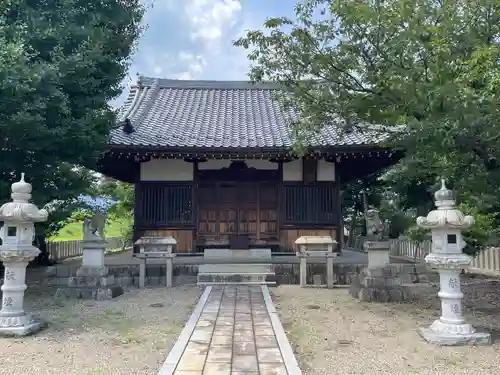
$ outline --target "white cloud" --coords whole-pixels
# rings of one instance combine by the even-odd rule
[[[179,63],[185,66],[185,71],[180,74],[175,78],[182,79],[187,79],[185,80],[197,78],[201,74],[202,74],[207,64],[205,57],[201,54],[195,55],[187,51],[180,51],[177,58]]]
[[[191,38],[195,40],[201,40],[209,47],[214,48],[218,47],[225,30],[235,25],[237,18],[241,11],[242,7],[239,0],[189,0],[185,5],[184,10],[192,27]]]
[[[233,46],[232,42],[241,32],[242,25],[253,24],[248,19],[250,15],[247,8],[243,9],[242,5],[239,0],[156,0],[154,8],[149,8],[145,20],[148,27],[139,44],[138,60],[133,63],[129,74],[135,82],[135,72],[145,75],[182,79],[202,79],[225,80],[244,79],[249,66],[245,51]],[[162,20],[175,18],[178,24],[174,34],[167,24],[167,28],[162,25]]]
[[[182,79],[200,79],[205,78],[209,75],[208,79],[221,79],[221,77],[212,77],[216,71],[223,69],[232,69],[227,60],[231,60],[230,56],[234,54],[232,43],[234,36],[233,29],[237,22],[241,21],[242,15],[242,7],[239,0],[185,0],[174,3],[167,0],[169,12],[178,12],[186,18],[186,31],[196,47],[180,51],[174,58],[176,67],[183,66],[181,74],[175,74],[175,78]],[[228,76],[235,76],[230,71]],[[238,55],[235,61],[240,60]]]

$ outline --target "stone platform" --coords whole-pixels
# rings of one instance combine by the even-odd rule
[[[123,294],[124,292],[123,287],[116,284],[114,276],[109,274],[107,267],[95,268],[97,267],[80,267],[77,272],[76,276],[69,277],[68,282],[68,287],[60,288],[56,291],[56,297],[63,297],[87,299],[104,300],[112,299]]]
[[[490,333],[482,332],[478,332],[472,329],[470,330],[474,332],[463,334],[458,334],[442,333],[434,331],[431,327],[423,327],[419,328],[418,332],[424,341],[441,346],[458,346],[469,345],[473,346],[486,345],[491,345],[492,341]]]
[[[432,293],[433,289],[425,273],[425,265],[415,265],[414,272],[410,273],[401,272],[399,267],[391,264],[382,267],[376,267],[372,268],[368,267],[364,268],[358,276],[352,280],[349,290],[351,296],[365,302],[402,302],[414,300],[426,293]]]
[[[43,321],[29,313],[23,313],[25,314],[10,317],[6,316],[0,316],[0,337],[22,337],[36,333],[47,327],[47,322]]]
[[[217,374],[232,375],[254,374],[269,375],[303,375],[283,329],[273,303],[267,286],[229,285],[225,286],[207,286],[196,307],[157,375]]]
[[[275,284],[275,280],[269,280],[275,276],[271,262],[272,258],[270,249],[253,249],[243,250],[221,249],[205,249],[203,260],[208,263],[199,265],[197,280],[199,285],[233,284]]]

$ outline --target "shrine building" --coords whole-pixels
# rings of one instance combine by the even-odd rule
[[[394,164],[403,156],[403,152],[382,146],[383,137],[379,132],[371,134],[354,132],[341,134],[335,125],[327,126],[309,142],[307,151],[303,157],[297,158],[292,151],[290,124],[299,117],[292,111],[284,111],[276,100],[277,95],[287,93],[277,84],[221,81],[188,81],[141,77],[136,85],[132,87],[119,116],[119,122],[110,137],[109,149],[99,161],[99,172],[118,180],[135,184],[134,240],[144,236],[173,236],[178,242],[176,253],[200,252],[208,248],[269,248],[275,251],[293,251],[295,239],[303,235],[333,236],[339,242],[343,232],[340,191],[345,184]]]

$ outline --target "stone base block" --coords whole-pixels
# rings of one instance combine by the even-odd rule
[[[419,335],[427,342],[441,346],[453,346],[476,345],[491,345],[491,337],[490,333],[476,332],[468,334],[452,334],[438,333],[429,328],[420,328],[418,331]]]
[[[352,281],[349,291],[350,295],[362,301],[371,302],[402,302],[415,300],[425,293],[430,292],[434,292],[432,286],[425,281],[429,281],[426,276],[421,274],[415,269],[409,272],[405,272],[395,265],[391,264],[383,267],[365,267],[356,278]]]
[[[24,315],[13,317],[0,317],[0,337],[21,337],[30,335],[38,332],[47,327],[47,323],[35,317],[30,314],[24,314]]]
[[[358,283],[354,283],[350,285],[349,292],[350,295],[355,298],[365,302],[402,302],[410,300],[409,294],[406,288],[402,286],[383,288],[385,287],[367,287]]]
[[[101,287],[93,287],[71,288],[59,288],[56,292],[56,297],[74,298],[81,299],[105,300],[109,300],[124,294],[124,290],[121,286],[113,285],[115,286]]]
[[[115,285],[115,280],[113,275],[109,275],[107,276],[82,276],[70,277],[68,281],[68,286],[77,288],[82,287],[86,288],[91,287],[89,288],[107,287]]]
[[[76,275],[78,277],[104,277],[108,275],[108,268],[103,266],[104,267],[90,267],[82,266],[77,270]]]

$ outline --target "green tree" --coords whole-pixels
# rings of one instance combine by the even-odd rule
[[[0,203],[9,200],[11,182],[19,179],[21,172],[25,172],[28,180],[33,186],[34,202],[40,206],[50,202],[53,209],[47,226],[39,226],[40,240],[44,244],[43,234],[58,227],[78,204],[77,197],[87,192],[95,176],[85,168],[94,169],[98,154],[104,150],[109,132],[115,122],[115,113],[108,103],[122,91],[121,83],[125,77],[129,59],[141,32],[140,24],[144,11],[139,0],[110,0],[88,1],[79,0],[37,1],[5,0],[0,7]]]
[[[347,246],[353,246],[353,242],[355,234],[362,235],[366,235],[366,227],[364,218],[364,214],[366,210],[372,207],[379,208],[381,204],[382,197],[383,183],[380,178],[379,174],[373,174],[360,180],[354,181],[342,187],[341,193],[343,218],[344,225],[348,228],[349,234],[347,240]]]
[[[249,50],[249,58],[253,63],[249,77],[255,81],[270,80],[282,84],[290,93],[279,98],[283,106],[299,111],[300,119],[292,125],[299,150],[308,138],[327,124],[335,124],[345,132],[356,130],[363,132],[383,131],[394,134],[397,145],[404,146],[408,156],[391,177],[395,194],[399,196],[401,205],[406,208],[415,208],[421,215],[432,208],[432,188],[439,178],[446,177],[460,194],[460,201],[479,206],[482,214],[496,206],[498,212],[500,176],[497,159],[500,151],[500,43],[500,2],[496,0],[304,0],[296,4],[296,18],[279,17],[266,20],[265,30],[250,30],[234,44]]]
[[[346,131],[356,128],[361,131],[373,130],[376,124],[380,130],[401,129],[400,125],[405,124],[406,128],[398,138],[411,154],[428,164],[440,159],[457,171],[469,170],[473,174],[488,171],[486,185],[499,181],[497,157],[500,133],[500,71],[499,67],[500,3],[496,0],[305,0],[296,5],[296,19],[281,17],[269,19],[265,24],[267,30],[249,31],[234,44],[251,50],[249,56],[253,64],[250,74],[252,80],[272,80],[280,83],[289,89],[290,95],[283,99],[283,105],[298,109],[302,117],[293,127],[299,143],[326,124],[337,124]]]

